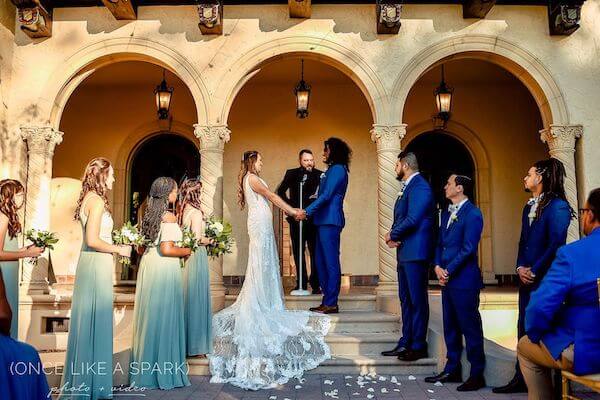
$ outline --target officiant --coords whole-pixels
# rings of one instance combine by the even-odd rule
[[[287,170],[283,179],[277,190],[277,194],[294,208],[305,208],[315,201],[322,171],[314,168],[315,163],[312,151],[308,149],[304,149],[299,152],[299,167]],[[293,218],[288,216],[287,220],[289,224],[293,251],[296,268],[296,283],[295,290],[299,289],[300,265],[300,247],[302,250],[302,289],[307,290],[307,283],[310,283],[313,295],[321,293],[315,259],[315,251],[316,229],[310,220],[304,220],[302,228],[302,243],[300,243],[300,223]],[[310,254],[311,275],[309,280],[307,273],[305,251],[307,246]],[[302,188],[302,207],[300,204],[300,187],[303,181]]]

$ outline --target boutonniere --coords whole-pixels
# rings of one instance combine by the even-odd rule
[[[452,214],[450,217],[450,224],[454,224],[453,223],[458,221],[458,217],[457,214]]]
[[[323,179],[325,176],[325,172],[323,172],[322,174],[321,172],[320,179]]]
[[[536,203],[536,199],[535,197],[531,197],[527,202],[527,205],[532,206]]]

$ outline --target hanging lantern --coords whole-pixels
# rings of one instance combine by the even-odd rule
[[[161,83],[156,87],[154,91],[156,102],[158,116],[160,120],[164,120],[169,118],[169,112],[172,95],[174,90],[173,87],[168,87],[166,82],[165,75],[165,70],[163,70],[163,79]]]
[[[304,62],[302,59],[301,64],[301,79],[294,89],[294,93],[296,97],[296,103],[297,105],[296,114],[298,118],[303,119],[308,116],[308,110],[310,97],[311,87],[304,81],[303,76]]]
[[[444,122],[444,126],[450,118],[451,112],[453,91],[454,89],[446,85],[444,73],[444,65],[442,65],[442,74],[441,81],[440,85],[436,88],[434,93],[435,97],[438,114],[438,118]]]

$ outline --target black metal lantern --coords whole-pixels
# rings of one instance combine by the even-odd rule
[[[174,90],[173,87],[168,87],[166,82],[165,75],[165,70],[163,70],[163,79],[161,83],[156,87],[154,91],[156,102],[158,116],[160,120],[164,120],[169,118],[169,111],[172,95]]]
[[[450,118],[451,112],[453,91],[454,89],[446,85],[444,73],[444,65],[442,65],[442,76],[440,85],[436,88],[434,93],[438,112],[437,117],[444,122],[444,126]]]
[[[304,81],[303,76],[304,64],[304,60],[301,60],[301,79],[294,89],[294,93],[296,97],[297,108],[296,113],[297,117],[301,119],[308,117],[308,110],[310,97],[311,87]]]

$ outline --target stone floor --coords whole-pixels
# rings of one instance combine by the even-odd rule
[[[486,388],[476,392],[466,393],[460,393],[456,391],[457,384],[428,384],[423,381],[423,376],[388,376],[362,377],[346,375],[306,375],[301,382],[295,379],[275,389],[256,391],[246,391],[230,385],[208,383],[208,377],[202,376],[195,376],[191,377],[192,386],[169,391],[153,390],[135,394],[115,393],[114,399],[138,400],[143,399],[182,400],[186,399],[211,400],[318,400],[342,399],[346,400],[359,399],[373,400],[382,399],[427,400],[475,399],[500,400],[527,399],[526,394],[510,395],[499,395],[491,393],[491,388]],[[581,399],[600,399],[600,395],[580,392],[576,395]]]

